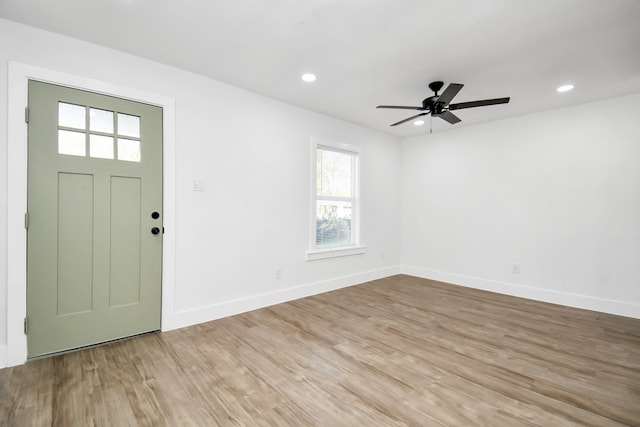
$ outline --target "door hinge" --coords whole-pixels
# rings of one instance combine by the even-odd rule
[[[25,213],[24,222],[25,229],[27,229],[28,231],[29,225],[29,214],[27,213]]]
[[[28,325],[29,327],[28,319],[26,316],[24,319],[24,334],[27,335],[28,333]]]
[[[29,109],[27,106],[25,109],[25,123],[29,123]]]

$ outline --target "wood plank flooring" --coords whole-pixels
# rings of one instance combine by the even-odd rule
[[[28,363],[23,366],[0,370],[0,426],[479,426],[640,426],[640,320],[563,307],[399,275],[171,332],[153,334]]]

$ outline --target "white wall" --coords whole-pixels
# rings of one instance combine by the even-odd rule
[[[6,21],[0,21],[0,129],[7,129],[7,109],[8,61],[15,61],[175,99],[175,165],[176,171],[175,290],[171,304],[172,321],[168,329],[202,321],[399,272],[400,258],[400,176],[399,172],[400,144],[395,138],[259,96],[204,77],[87,43]],[[363,234],[367,254],[319,261],[304,261],[308,246],[310,203],[310,149],[312,136],[362,146]],[[7,246],[0,245],[0,367],[5,366],[7,334],[7,286],[25,286],[7,282]],[[0,201],[7,207],[7,131],[0,132]],[[0,242],[7,242],[7,212],[4,208],[0,210]],[[194,179],[203,180],[206,192],[192,192]],[[277,267],[282,270],[282,279],[275,279]]]
[[[640,318],[640,119],[640,94],[407,139],[402,143],[402,223],[403,271],[409,274],[515,295]],[[520,265],[520,274],[513,274],[513,264]]]

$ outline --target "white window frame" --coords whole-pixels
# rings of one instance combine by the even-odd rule
[[[311,143],[311,193],[309,243],[309,249],[305,256],[307,261],[363,254],[366,252],[366,247],[362,244],[361,223],[361,190],[360,183],[362,156],[362,151],[360,147],[354,145],[336,142],[320,138],[312,138]],[[317,151],[322,148],[352,155],[352,198],[326,198],[317,196]],[[317,248],[316,243],[316,208],[318,200],[347,200],[351,202],[352,206],[351,233],[351,242],[346,245]]]

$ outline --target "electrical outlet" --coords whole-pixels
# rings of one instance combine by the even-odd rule
[[[519,274],[520,272],[520,265],[518,264],[513,264],[512,269],[512,274]]]
[[[276,270],[275,277],[277,279],[281,279],[283,275],[283,271],[282,268],[278,267]]]

